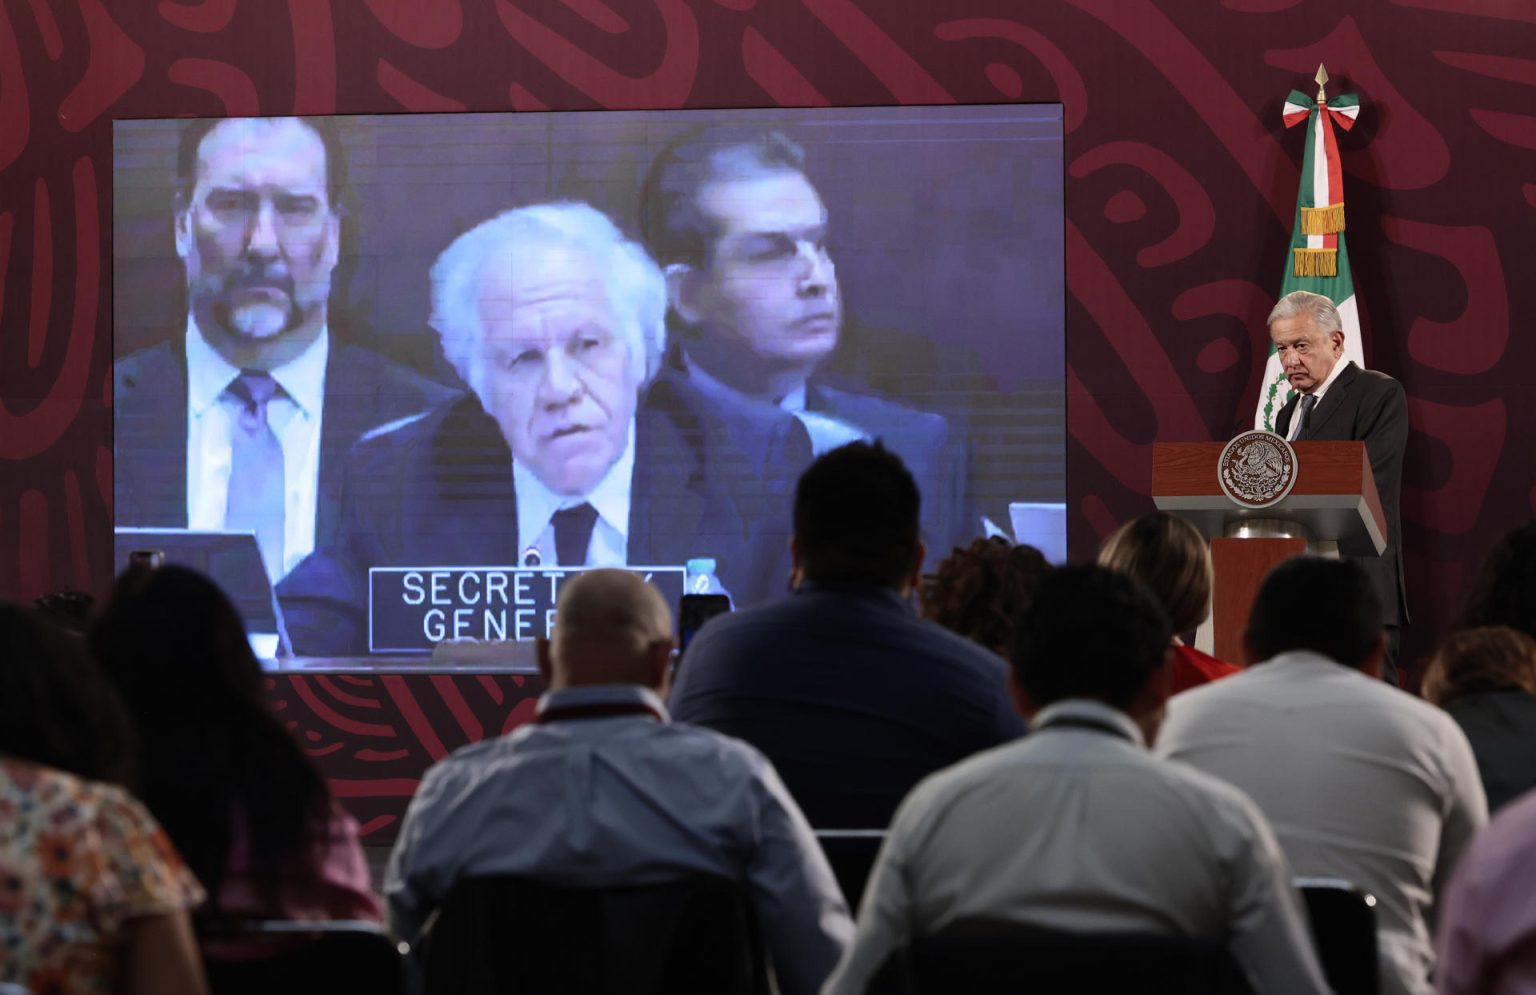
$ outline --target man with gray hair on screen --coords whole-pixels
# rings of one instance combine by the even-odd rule
[[[432,269],[432,319],[446,356],[471,390],[470,396],[366,436],[348,458],[346,523],[335,547],[310,558],[280,591],[299,652],[354,652],[363,640],[368,569],[374,566],[506,566],[535,557],[544,566],[680,565],[693,556],[714,557],[722,580],[738,598],[760,599],[787,577],[787,526],[774,497],[791,489],[785,476],[807,460],[809,444],[802,428],[785,412],[730,407],[703,396],[683,378],[660,372],[665,339],[665,285],[658,267],[601,212],[580,202],[531,205],[502,213],[460,236],[441,255]]]

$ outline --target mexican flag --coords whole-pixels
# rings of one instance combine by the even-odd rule
[[[1280,296],[1301,289],[1329,297],[1339,311],[1345,337],[1343,361],[1353,361],[1364,368],[1360,326],[1354,288],[1345,241],[1342,173],[1334,127],[1350,130],[1360,110],[1358,95],[1350,94],[1327,99],[1321,90],[1317,101],[1293,89],[1285,102],[1283,113],[1287,128],[1305,122],[1307,134],[1290,255],[1282,279]],[[1255,429],[1274,431],[1274,419],[1292,394],[1275,352],[1271,346],[1255,415]]]

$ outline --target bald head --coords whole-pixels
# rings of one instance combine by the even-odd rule
[[[555,627],[551,644],[540,644],[540,665],[552,689],[579,685],[629,683],[659,688],[665,681],[668,655],[673,645],[671,613],[658,590],[635,574],[622,570],[602,569],[582,574],[564,587],[557,602]]]

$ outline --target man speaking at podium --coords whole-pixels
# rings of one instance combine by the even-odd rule
[[[1268,316],[1269,332],[1283,371],[1295,393],[1276,416],[1275,431],[1290,441],[1364,441],[1387,526],[1387,546],[1381,555],[1356,558],[1371,578],[1381,602],[1389,644],[1383,663],[1383,678],[1396,683],[1395,663],[1401,627],[1409,618],[1402,575],[1400,504],[1402,461],[1409,425],[1405,393],[1400,383],[1384,373],[1362,369],[1351,361],[1341,362],[1345,340],[1341,319],[1332,301],[1327,296],[1299,290],[1283,296]]]
[[[305,655],[357,653],[365,640],[369,566],[515,566],[531,558],[547,566],[673,566],[699,555],[717,558],[722,579],[739,600],[755,601],[782,587],[788,572],[787,514],[777,503],[792,485],[778,477],[797,472],[809,460],[809,439],[792,415],[764,407],[725,409],[675,375],[659,374],[665,342],[666,285],[657,266],[603,214],[581,202],[522,207],[494,217],[454,240],[432,268],[432,319],[446,356],[471,390],[471,396],[366,435],[348,457],[344,523],[336,545],[307,559],[279,590],[295,649]]]

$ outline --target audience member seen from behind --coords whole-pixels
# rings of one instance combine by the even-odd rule
[[[1386,642],[1379,599],[1368,575],[1353,562],[1299,556],[1272,569],[1257,594],[1245,634],[1246,653],[1256,663],[1240,674],[1173,698],[1158,743],[1159,752],[1233,784],[1252,797],[1272,823],[1294,871],[1300,876],[1348,879],[1375,896],[1383,993],[1428,995],[1434,956],[1430,925],[1435,904],[1463,848],[1488,817],[1486,803],[1473,752],[1460,728],[1444,712],[1378,679]]]
[[[1463,621],[1465,627],[1506,625],[1536,638],[1536,522],[1531,522],[1512,531],[1490,552],[1474,585]]]
[[[1123,574],[1093,566],[1066,566],[1047,575],[1015,630],[1012,654],[1014,695],[1034,726],[1026,739],[976,755],[923,781],[901,804],[875,868],[860,913],[853,945],[828,986],[829,993],[859,993],[889,955],[914,939],[967,919],[1003,920],[1071,932],[1134,932],[1227,942],[1258,992],[1289,995],[1327,991],[1306,932],[1304,913],[1275,837],[1257,808],[1240,792],[1207,776],[1149,755],[1144,744],[1165,704],[1170,623],[1152,596]]]
[[[1521,796],[1500,811],[1465,851],[1445,892],[1439,915],[1437,989],[1440,995],[1528,995],[1536,990],[1536,896],[1536,790]]]
[[[1016,617],[1029,605],[1039,581],[1052,569],[1039,550],[1029,545],[1015,545],[1000,537],[976,538],[965,548],[955,548],[921,584],[921,615],[1006,658]]]
[[[127,702],[142,745],[143,797],[211,895],[204,913],[208,918],[379,919],[354,821],[333,802],[320,772],[266,705],[262,673],[237,610],[211,581],[188,569],[171,566],[123,575],[90,635],[98,657]]]
[[[919,494],[901,459],[878,443],[855,442],[820,456],[798,481],[794,509],[792,594],[778,601],[712,620],[691,643],[671,699],[676,718],[749,741],[767,755],[814,826],[821,828],[885,828],[899,801],[922,777],[979,750],[1016,738],[1026,728],[1008,700],[1004,662],[970,641],[916,616],[908,600],[918,582],[925,549],[919,538]]]
[[[153,817],[123,786],[133,777],[132,733],[123,705],[76,640],[24,608],[0,604],[0,983],[19,984],[29,991],[95,995],[203,993],[206,987],[188,912],[204,899],[202,891]]]
[[[628,571],[604,569],[584,574],[561,589],[552,643],[539,642],[539,665],[550,689],[539,701],[539,719],[502,737],[466,746],[428,771],[406,815],[387,870],[385,890],[396,935],[413,939],[459,878],[487,874],[525,875],[556,886],[599,887],[651,884],[695,874],[716,875],[746,884],[781,989],[787,994],[816,992],[852,934],[847,908],[809,826],[768,762],[752,747],[707,730],[672,723],[662,702],[673,654],[671,613],[656,589]]]
[[[1491,812],[1536,786],[1536,640],[1508,626],[1491,626],[1464,630],[1449,637],[1436,651],[1424,676],[1421,692],[1425,700],[1444,709],[1461,726],[1473,748]]]
[[[1197,529],[1184,520],[1163,512],[1153,512],[1122,525],[1107,537],[1100,550],[1097,562],[1102,566],[1125,573],[1140,582],[1158,599],[1170,619],[1175,634],[1169,674],[1170,695],[1237,673],[1240,668],[1185,644],[1180,634],[1194,631],[1210,616],[1214,575],[1208,545]]]

